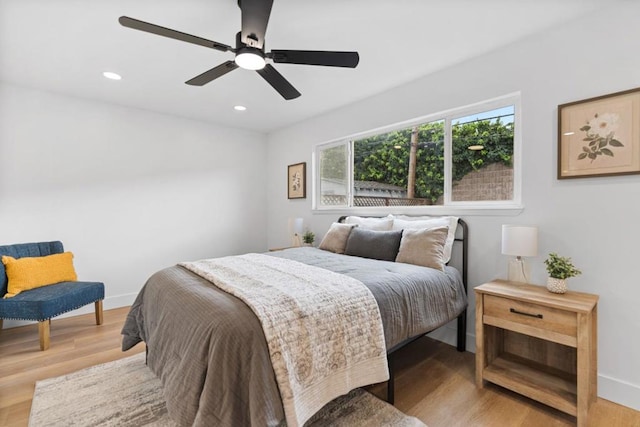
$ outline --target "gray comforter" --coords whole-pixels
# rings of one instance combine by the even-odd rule
[[[211,426],[268,426],[281,424],[284,414],[261,325],[256,316],[243,302],[182,267],[176,266],[159,271],[149,279],[137,297],[127,317],[123,330],[123,351],[143,340],[148,346],[148,366],[162,381],[168,411],[171,418],[182,425]],[[295,260],[345,274],[361,281],[371,290],[379,306],[382,318],[387,350],[407,339],[432,330],[455,318],[465,309],[467,302],[460,274],[456,269],[447,267],[445,272],[412,265],[339,255],[313,248],[295,248],[269,254]]]

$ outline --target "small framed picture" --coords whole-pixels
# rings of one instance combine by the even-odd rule
[[[306,161],[301,163],[293,164],[288,166],[288,199],[302,199],[306,198]]]
[[[640,174],[640,88],[625,91],[569,103],[558,106],[558,166],[557,179],[636,174]]]

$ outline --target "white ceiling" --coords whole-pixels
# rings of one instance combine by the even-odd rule
[[[287,102],[255,72],[239,69],[201,87],[187,86],[185,81],[233,57],[231,52],[222,52],[122,27],[117,18],[124,15],[233,46],[240,27],[240,11],[235,0],[0,0],[0,80],[18,85],[263,132],[269,132],[367,97],[570,20],[614,2],[601,0],[322,0],[275,0],[266,36],[266,49],[339,50],[357,50],[361,56],[357,69],[280,64],[274,65],[303,95]],[[103,71],[115,71],[123,76],[122,81],[110,81],[101,76]],[[236,112],[232,107],[238,104],[246,105],[248,111]]]

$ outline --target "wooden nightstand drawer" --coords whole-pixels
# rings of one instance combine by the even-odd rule
[[[489,295],[483,295],[484,301],[484,323],[506,329],[530,335],[575,347],[577,342],[577,318],[576,313],[544,306],[537,304],[524,302],[508,298]]]

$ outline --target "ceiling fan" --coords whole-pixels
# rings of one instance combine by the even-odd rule
[[[238,0],[238,5],[241,10],[241,31],[236,34],[236,48],[227,45],[132,18],[125,16],[119,17],[119,23],[126,27],[194,44],[225,52],[230,51],[235,53],[235,60],[229,60],[187,81],[188,85],[202,86],[240,67],[249,70],[254,70],[287,100],[298,98],[301,94],[271,65],[266,63],[266,59],[270,59],[276,63],[285,63],[356,68],[359,61],[358,52],[330,51],[289,50],[275,50],[265,53],[265,34],[272,7],[273,0]]]

